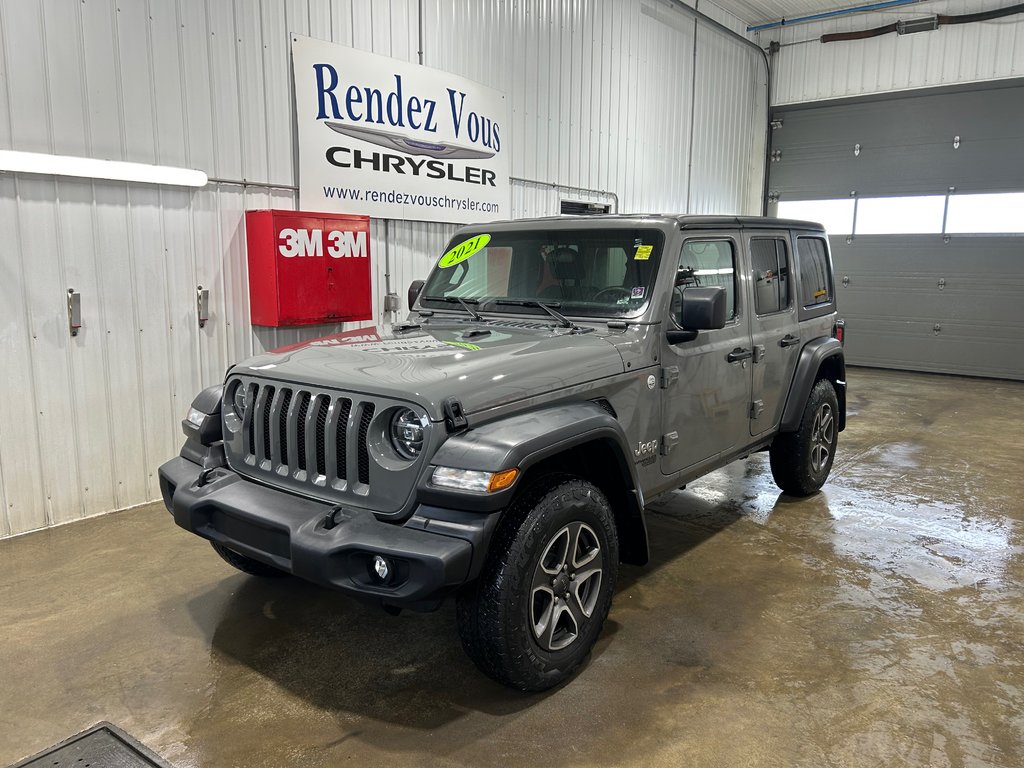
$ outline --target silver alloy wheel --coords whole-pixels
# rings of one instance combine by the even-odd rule
[[[571,645],[580,635],[586,622],[591,616],[597,603],[603,575],[603,554],[598,536],[590,526],[574,520],[557,532],[546,545],[536,568],[530,594],[530,622],[535,639],[545,651],[559,651]]]
[[[814,472],[820,472],[827,463],[834,440],[835,430],[835,423],[831,406],[827,403],[823,403],[819,408],[816,414],[812,425],[811,444],[811,464]]]

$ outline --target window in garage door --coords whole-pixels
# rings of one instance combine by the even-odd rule
[[[853,233],[855,207],[856,203],[854,198],[842,199],[779,201],[777,212],[779,217],[820,223],[830,236],[848,235]]]
[[[1024,193],[1020,192],[1006,193],[954,195],[949,196],[948,212],[945,232],[951,234],[983,234],[1016,233],[1024,232]]]
[[[821,222],[830,236],[842,234],[863,235],[938,234],[1005,234],[1024,233],[1024,191],[998,193],[899,196],[895,197],[869,197],[845,200],[810,200],[778,202],[779,217]]]
[[[937,234],[942,232],[945,196],[914,196],[863,198],[858,201],[854,235],[917,234]]]

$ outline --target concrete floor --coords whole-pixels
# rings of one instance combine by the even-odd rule
[[[623,569],[609,623],[590,661],[572,683],[546,695],[525,696],[500,688],[478,674],[459,649],[452,606],[429,615],[404,614],[397,618],[296,580],[264,581],[236,573],[155,505],[1,542],[0,764],[7,764],[105,718],[123,727],[177,766],[400,765],[584,765],[1019,766],[1024,763],[1024,503],[1022,495],[1024,384],[857,370],[850,372],[851,419],[825,492],[800,502],[779,495],[761,455],[728,468],[651,505],[652,565]]]

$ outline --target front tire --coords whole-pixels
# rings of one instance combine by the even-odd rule
[[[460,594],[457,609],[459,630],[465,652],[484,673],[504,685],[524,691],[544,691],[568,679],[585,659],[600,634],[611,604],[618,564],[618,543],[613,512],[601,491],[584,480],[560,478],[537,485],[509,509],[492,542],[489,556],[479,579]]]
[[[833,383],[826,379],[820,379],[813,387],[809,396],[797,432],[777,435],[770,448],[770,465],[775,482],[785,493],[795,496],[808,496],[819,490],[825,482],[833,464],[838,438],[838,400]]]
[[[276,578],[288,575],[284,571],[236,552],[215,541],[210,541],[212,547],[224,561],[240,571],[255,576]]]

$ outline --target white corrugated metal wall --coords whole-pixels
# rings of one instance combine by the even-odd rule
[[[992,21],[941,27],[937,30],[900,36],[893,33],[867,40],[822,44],[818,41],[821,35],[836,32],[858,31],[891,23],[899,19],[909,19],[936,14],[957,15],[995,9],[1016,4],[1018,0],[940,0],[920,5],[841,17],[825,21],[762,31],[756,34],[757,43],[765,47],[774,39],[783,45],[773,62],[773,104],[786,104],[943,85],[975,82],[1024,76],[1024,14]]]
[[[4,360],[0,383],[0,537],[121,508],[158,497],[155,468],[180,447],[179,421],[196,391],[220,380],[228,364],[246,355],[345,326],[274,330],[249,325],[243,211],[297,205],[289,37],[292,31],[415,62],[419,54],[417,0],[0,0],[0,147],[201,168],[221,181],[200,190],[22,175],[0,175],[0,339]],[[556,213],[559,198],[620,202],[620,209],[755,213],[759,207],[764,112],[762,72],[756,55],[663,0],[526,0],[522,2],[425,0],[423,63],[483,82],[510,94],[514,176],[536,181],[514,183],[512,212],[515,217]],[[412,279],[423,276],[454,225],[373,220],[375,317],[384,291],[386,252],[392,289],[401,294]],[[68,334],[65,297],[69,287],[81,293],[84,327],[75,339]],[[194,299],[197,284],[211,289],[211,321],[200,331]],[[743,24],[704,4],[733,30]]]

